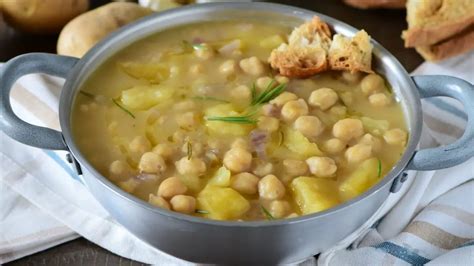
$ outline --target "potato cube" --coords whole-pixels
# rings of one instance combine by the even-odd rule
[[[208,185],[197,195],[198,204],[197,209],[202,210],[209,212],[210,213],[205,216],[212,219],[221,220],[230,220],[240,218],[244,214],[250,209],[250,203],[240,194],[232,188],[225,188],[212,185]]]
[[[327,179],[302,176],[294,179],[291,183],[291,188],[294,195],[297,203],[300,209],[303,214],[308,214],[322,211],[332,207],[338,204],[339,200],[337,196],[337,186],[335,181]]]
[[[319,156],[323,154],[319,149],[316,143],[311,142],[301,133],[289,127],[285,127],[283,130],[284,140],[284,145],[291,151],[297,154],[299,159],[305,159],[312,156]]]
[[[126,62],[118,63],[119,68],[127,74],[134,78],[147,80],[153,83],[157,83],[162,81],[168,78],[170,74],[169,68],[161,64],[148,63]]]
[[[364,192],[368,189],[374,184],[378,181],[382,173],[381,162],[376,158],[370,158],[361,163],[355,170],[340,183],[339,188],[340,194],[343,199],[348,200],[353,198],[359,195]]]
[[[226,168],[226,167],[222,166],[216,171],[209,181],[208,184],[214,185],[222,187],[226,187],[230,186],[231,171]]]
[[[165,87],[158,85],[152,85],[150,86],[135,86],[130,89],[122,91],[121,101],[125,107],[133,109],[142,110],[148,109],[153,106],[158,104],[163,103],[168,100],[173,96],[173,89]]]
[[[222,135],[245,136],[252,130],[252,126],[248,124],[241,124],[231,123],[220,121],[206,121],[206,126],[210,134],[216,136]],[[209,108],[205,110],[205,118],[216,117],[242,116],[239,112],[237,112],[233,105],[229,104],[220,104]]]

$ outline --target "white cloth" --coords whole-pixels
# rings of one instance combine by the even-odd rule
[[[146,263],[184,265],[189,263],[163,253],[138,239],[114,221],[78,180],[74,172],[64,160],[64,152],[44,151],[20,144],[1,133],[0,170],[1,197],[0,216],[0,263],[11,261],[72,239],[80,235],[106,249],[121,256]],[[347,262],[345,250],[352,242],[355,248],[392,238],[402,230],[419,210],[447,191],[472,178],[473,160],[460,166],[442,171],[411,173],[408,182],[414,181],[413,185],[405,184],[401,193],[393,194],[375,215],[363,227],[330,250],[320,256],[319,263],[325,265],[333,260],[337,262]],[[62,82],[58,79],[40,75],[29,75],[20,79],[12,92],[12,102],[15,112],[24,119],[32,123],[58,129],[57,113],[58,98]],[[435,125],[423,133],[423,145],[427,146],[453,141],[464,126],[465,121],[459,113],[449,113],[439,107],[437,102],[426,102],[423,110],[432,116],[427,122],[428,126]],[[474,52],[467,56],[447,61],[441,64],[424,64],[414,73],[421,74],[451,74],[474,82],[473,77],[465,71],[474,69]],[[456,255],[446,252],[436,259],[441,262],[457,262],[464,256],[469,259],[469,255],[462,252],[470,246],[453,251]],[[453,197],[456,202],[473,196],[464,189],[455,192],[460,198]],[[391,210],[379,224],[376,232],[368,229],[391,209]],[[392,209],[392,205],[397,202],[396,197],[401,197],[406,190],[405,197]],[[443,101],[443,108],[451,110],[453,106]],[[367,235],[376,235],[376,240],[370,239]],[[444,130],[436,130],[441,125],[445,125]],[[466,209],[470,214],[474,215],[472,209]],[[375,255],[370,262],[375,263]]]

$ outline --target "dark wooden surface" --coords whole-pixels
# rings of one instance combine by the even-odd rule
[[[348,7],[338,0],[327,0],[323,1],[311,0],[280,0],[275,2],[288,4],[316,11],[333,17],[352,25],[357,28],[364,29],[376,40],[397,57],[407,70],[411,71],[424,61],[413,49],[405,49],[400,37],[402,30],[406,28],[405,15],[405,10],[359,10]],[[13,262],[8,265],[108,265],[142,265],[115,255],[83,238],[81,238]],[[57,35],[45,36],[35,36],[21,33],[13,30],[0,21],[0,61],[5,61],[19,54],[30,52],[55,52],[56,41]],[[107,1],[95,0],[92,6],[96,6]]]

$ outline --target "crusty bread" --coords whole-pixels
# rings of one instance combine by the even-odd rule
[[[373,73],[371,67],[373,45],[370,42],[370,36],[363,30],[358,32],[351,38],[338,34],[334,35],[332,43],[329,50],[329,67],[334,70],[343,70],[353,72],[361,71],[368,73]]]
[[[406,3],[406,0],[344,0],[345,3],[351,6],[362,9],[377,8],[404,8]]]
[[[272,51],[269,60],[271,67],[277,69],[281,75],[292,77],[304,78],[314,75],[327,69],[327,52],[331,44],[331,33],[327,24],[315,16],[312,20],[305,23],[293,30],[288,39],[288,44],[284,43]]]
[[[406,47],[425,46],[429,46],[442,41],[468,28],[474,24],[474,0],[407,0],[407,12],[408,30],[403,32],[402,37],[404,38]]]
[[[337,33],[331,41],[331,32],[327,24],[318,17],[316,15],[312,20],[305,23],[293,30],[288,39],[288,44],[284,43],[272,51],[269,60],[271,67],[278,70],[281,75],[298,78],[305,78],[329,69],[338,70],[346,70],[352,72],[360,71],[372,73],[371,67],[372,49],[370,42],[370,36],[364,31],[360,31],[352,38],[348,38],[338,34]]]
[[[470,51],[470,50],[474,49],[474,29],[471,29],[450,38],[434,45],[428,46],[420,46],[415,48],[426,60],[433,61],[437,61]]]

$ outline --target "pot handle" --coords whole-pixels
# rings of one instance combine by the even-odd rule
[[[474,86],[467,81],[454,77],[439,75],[433,76],[413,76],[412,78],[419,91],[421,98],[426,98],[438,96],[447,96],[459,100],[464,106],[465,112],[467,113],[468,119],[465,131],[461,137],[453,143],[443,146],[434,148],[430,148],[416,151],[410,162],[409,162],[406,169],[415,170],[433,170],[451,167],[461,163],[469,159],[474,156]]]
[[[78,59],[76,58],[56,55],[43,53],[30,53],[13,58],[0,68],[0,129],[12,138],[22,143],[32,146],[44,149],[63,150],[67,150],[67,146],[64,141],[61,132],[51,129],[30,124],[20,119],[12,110],[10,99],[10,92],[15,81],[23,75],[34,73],[43,73],[64,78],[66,78],[73,66],[77,63]]]

